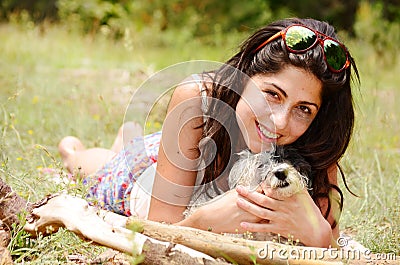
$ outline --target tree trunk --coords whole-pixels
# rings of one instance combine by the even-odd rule
[[[4,247],[0,247],[0,265],[12,265],[13,263],[13,262],[10,255],[9,251]]]
[[[13,264],[13,262],[9,252],[6,247],[9,243],[11,239],[10,232],[12,223],[19,223],[19,219],[18,214],[22,212],[30,209],[26,201],[15,193],[1,178],[0,180],[0,265],[8,265]]]
[[[10,186],[5,183],[1,178],[0,180],[0,219],[5,227],[9,229],[13,223],[19,223],[18,214],[24,211],[28,211],[32,208],[24,199],[19,196],[12,190]]]

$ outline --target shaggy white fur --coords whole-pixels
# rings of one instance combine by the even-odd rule
[[[246,186],[255,191],[261,184],[270,187],[275,190],[278,197],[289,197],[307,187],[308,181],[308,177],[303,175],[294,168],[292,164],[276,157],[274,150],[270,152],[263,152],[256,154],[251,153],[248,149],[237,154],[241,157],[233,166],[230,172],[228,180],[229,189],[233,189],[239,185]],[[219,196],[212,185],[208,185],[201,190],[196,190],[193,195],[189,205],[184,213],[185,217],[190,216],[197,208],[220,198],[223,194]],[[234,236],[247,237],[258,240],[269,240],[275,236],[268,233],[247,233],[244,235],[233,234]],[[280,241],[281,237],[277,239]]]

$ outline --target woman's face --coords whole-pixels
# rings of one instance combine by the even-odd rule
[[[257,153],[262,151],[271,149],[271,144],[284,145],[290,144],[296,141],[307,129],[317,114],[322,102],[321,98],[322,82],[314,75],[299,68],[292,66],[288,66],[276,74],[258,74],[252,77],[245,87],[243,94],[236,107],[236,115],[240,130],[247,146],[252,152]]]

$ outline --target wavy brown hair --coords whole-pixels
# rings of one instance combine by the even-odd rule
[[[315,75],[322,83],[322,104],[317,115],[305,133],[292,144],[310,164],[312,169],[312,198],[319,207],[319,198],[328,198],[328,207],[327,212],[322,214],[327,218],[331,207],[330,192],[334,189],[340,193],[340,210],[343,205],[343,195],[338,187],[329,183],[327,171],[330,166],[337,164],[345,184],[345,177],[338,163],[348,147],[354,124],[354,112],[351,85],[353,77],[359,82],[359,74],[353,58],[349,55],[351,66],[339,73],[334,73],[330,71],[325,62],[322,49],[319,44],[304,53],[296,54],[288,52],[281,38],[267,44],[262,49],[255,51],[259,45],[276,33],[293,24],[302,24],[337,40],[337,37],[333,27],[327,23],[311,19],[292,18],[274,22],[258,30],[241,45],[239,52],[218,69],[210,73],[204,73],[214,81],[208,95],[217,100],[212,100],[206,113],[209,117],[204,124],[203,141],[199,148],[203,156],[209,156],[213,151],[217,152],[215,158],[205,169],[202,184],[213,185],[218,193],[217,185],[214,180],[229,170],[232,164],[233,147],[232,143],[238,138],[239,129],[236,118],[228,108],[235,110],[240,97],[249,79],[256,74],[265,73],[277,73],[289,65],[301,68]],[[218,116],[218,120],[212,117],[213,113]],[[222,101],[227,104],[217,104]]]

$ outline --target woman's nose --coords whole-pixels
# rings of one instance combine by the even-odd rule
[[[275,109],[273,109],[271,115],[271,119],[273,122],[277,130],[285,129],[288,124],[289,123],[290,111],[283,107],[279,107]]]

